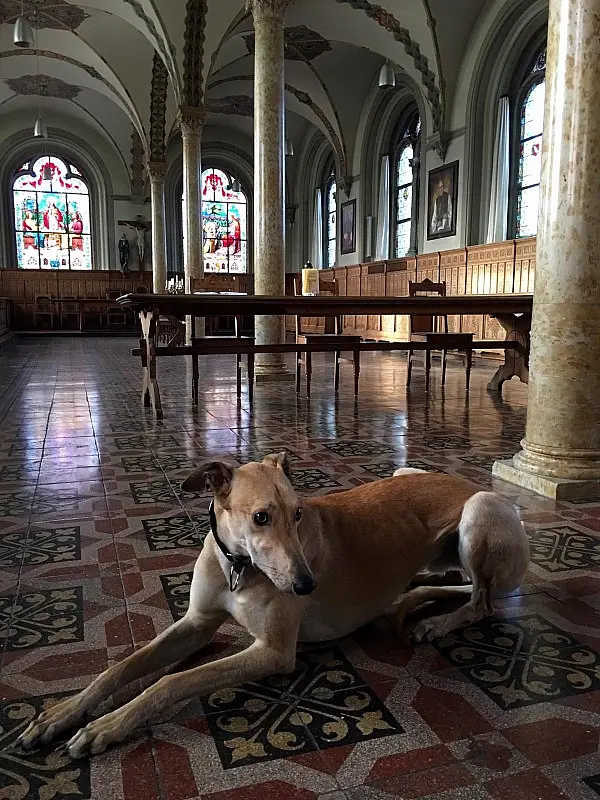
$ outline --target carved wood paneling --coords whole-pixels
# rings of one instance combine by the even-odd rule
[[[534,286],[536,255],[536,238],[531,238],[516,241],[515,264],[515,275],[513,289],[515,293],[526,293],[533,292]]]

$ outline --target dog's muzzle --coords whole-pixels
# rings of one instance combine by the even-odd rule
[[[292,587],[295,595],[302,596],[310,595],[317,588],[317,583],[313,576],[305,575],[294,581]]]

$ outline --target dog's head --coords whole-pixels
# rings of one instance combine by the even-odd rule
[[[316,581],[303,553],[297,530],[302,517],[302,507],[289,479],[289,464],[285,453],[267,455],[262,462],[252,462],[236,469],[221,461],[213,461],[200,467],[181,484],[184,491],[197,492],[208,486],[214,494],[219,537],[234,555],[249,556],[254,566],[265,574],[279,590],[300,595],[310,594],[316,587]]]

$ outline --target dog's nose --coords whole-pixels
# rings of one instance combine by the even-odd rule
[[[308,595],[312,593],[316,589],[317,585],[316,580],[311,575],[304,575],[293,582],[293,588],[294,594],[301,596]]]

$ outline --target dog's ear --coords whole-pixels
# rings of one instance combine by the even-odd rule
[[[288,479],[291,479],[291,473],[288,455],[286,451],[283,451],[277,454],[269,454],[263,458],[263,463],[273,467],[280,467]]]
[[[184,480],[181,485],[181,490],[189,492],[198,492],[202,491],[206,488],[210,488],[216,495],[223,496],[228,494],[233,476],[233,468],[224,462],[216,461],[205,463]]]

